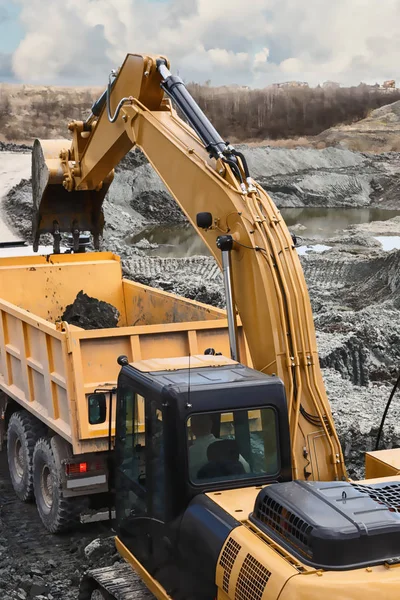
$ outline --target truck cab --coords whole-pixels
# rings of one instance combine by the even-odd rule
[[[199,355],[175,359],[146,360],[123,365],[118,382],[115,452],[115,481],[118,542],[124,546],[124,554],[134,557],[175,598],[206,598],[215,597],[215,571],[219,553],[230,532],[241,523],[211,500],[205,493],[254,487],[260,488],[266,484],[291,480],[290,447],[287,407],[284,387],[279,377],[266,375],[221,356]]]

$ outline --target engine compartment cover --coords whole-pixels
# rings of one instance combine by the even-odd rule
[[[262,489],[257,497],[254,510],[250,517],[251,522],[305,563],[317,568],[332,570],[352,569],[400,559],[400,496],[400,482],[381,483],[368,485],[345,482],[316,482],[292,481],[292,482],[273,484]]]

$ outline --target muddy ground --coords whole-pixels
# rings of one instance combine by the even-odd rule
[[[34,504],[24,504],[17,501],[9,479],[6,454],[3,450],[0,455],[0,600],[29,600],[34,598],[38,600],[76,600],[81,576],[86,569],[96,566],[112,564],[119,560],[113,542],[114,531],[108,522],[104,522],[81,525],[73,534],[53,536],[44,529]]]
[[[400,251],[383,252],[374,235],[400,235],[400,217],[380,223],[352,226],[323,241],[333,248],[322,254],[310,253],[301,258],[312,301],[323,375],[351,476],[363,476],[363,452],[373,448],[383,409],[400,366]],[[214,260],[205,256],[177,259],[150,257],[146,254],[146,243],[134,246],[128,243],[129,236],[149,223],[185,222],[184,216],[141,154],[131,152],[117,170],[116,177],[103,206],[107,223],[102,247],[120,254],[125,276],[162,289],[217,306],[225,305],[220,272]],[[400,179],[400,153],[373,155],[332,148],[320,151],[311,149],[289,150],[264,148],[245,148],[252,173],[270,192],[279,206],[332,206],[396,208]],[[77,535],[55,538],[46,534],[40,524],[34,507],[16,505],[8,479],[3,452],[0,474],[1,529],[0,534],[0,586],[7,590],[5,599],[33,597],[30,585],[35,578],[46,587],[44,598],[76,598],[76,588],[80,573],[90,561],[85,555],[84,548],[95,537],[109,538],[112,530],[106,525],[86,526]],[[21,181],[3,198],[0,208],[9,228],[29,241],[32,204],[30,177],[23,172]],[[400,445],[400,409],[395,399],[387,421],[383,443],[388,447]],[[19,509],[28,517],[29,525],[25,532],[22,519],[16,519]],[[112,548],[101,554],[103,561],[114,561]],[[312,242],[305,231],[300,231],[306,242]]]

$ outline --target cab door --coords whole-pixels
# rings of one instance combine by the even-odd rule
[[[164,445],[162,410],[157,401],[152,395],[152,391],[143,389],[128,378],[121,377],[118,390],[116,443],[115,447],[116,465],[116,515],[118,536],[123,543],[147,569],[151,571],[164,525],[165,490]]]

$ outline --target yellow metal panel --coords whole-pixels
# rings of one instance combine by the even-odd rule
[[[400,448],[390,449],[377,451],[367,452],[365,456],[366,479],[393,476],[400,473]]]
[[[171,358],[157,358],[139,361],[132,363],[132,366],[140,371],[144,372],[173,371],[181,369],[224,366],[237,364],[237,362],[224,356],[202,355],[193,355],[195,356],[190,356]]]
[[[59,405],[60,398],[66,396],[66,374],[63,368],[58,372],[53,370],[52,355],[57,352],[62,352],[62,338],[53,325],[45,324],[40,318],[36,320],[20,309],[11,309],[15,314],[10,314],[3,301],[1,313],[0,342],[2,359],[0,365],[0,388],[12,398],[24,406],[44,422],[53,430],[69,440],[71,439],[71,420],[67,401],[62,409],[62,416]],[[19,320],[14,316],[19,314]]]
[[[253,512],[256,498],[263,486],[241,488],[217,492],[209,492],[206,495],[223,509],[237,520],[242,522],[248,520],[249,514]]]
[[[216,583],[219,589],[225,592],[230,600],[274,600],[278,598],[287,581],[299,577],[299,571],[274,549],[259,538],[244,526],[240,526],[232,531],[221,551],[217,565],[216,576]],[[227,545],[236,545],[234,554],[232,555]],[[224,560],[224,550],[228,559]]]
[[[258,536],[251,529],[241,526],[233,530],[221,551],[217,567],[216,582],[219,588],[225,591],[225,595],[221,593],[218,598],[225,600],[252,600],[257,597],[261,600],[347,600],[398,600],[400,585],[400,568],[389,568],[384,565],[343,571],[326,571],[313,569],[304,565],[289,555],[277,545],[268,540],[267,536]],[[244,563],[247,557],[256,560],[260,566],[267,570],[267,582],[261,595],[254,595],[254,588],[248,578],[249,572]],[[230,574],[226,574],[226,561],[224,566],[224,551],[227,547],[225,555],[230,554],[228,546],[231,538],[238,545],[228,567]],[[216,498],[212,494],[208,494],[215,502]],[[221,503],[224,508],[228,503]],[[261,580],[256,575],[256,582]]]
[[[398,600],[400,587],[400,568],[389,569],[384,566],[379,566],[345,571],[322,571],[300,575],[289,580],[278,600],[389,600]]]
[[[127,324],[136,326],[145,325],[184,322],[226,318],[226,311],[192,300],[181,298],[175,295],[137,283],[126,280],[123,280],[123,290],[125,299],[126,315]]]

